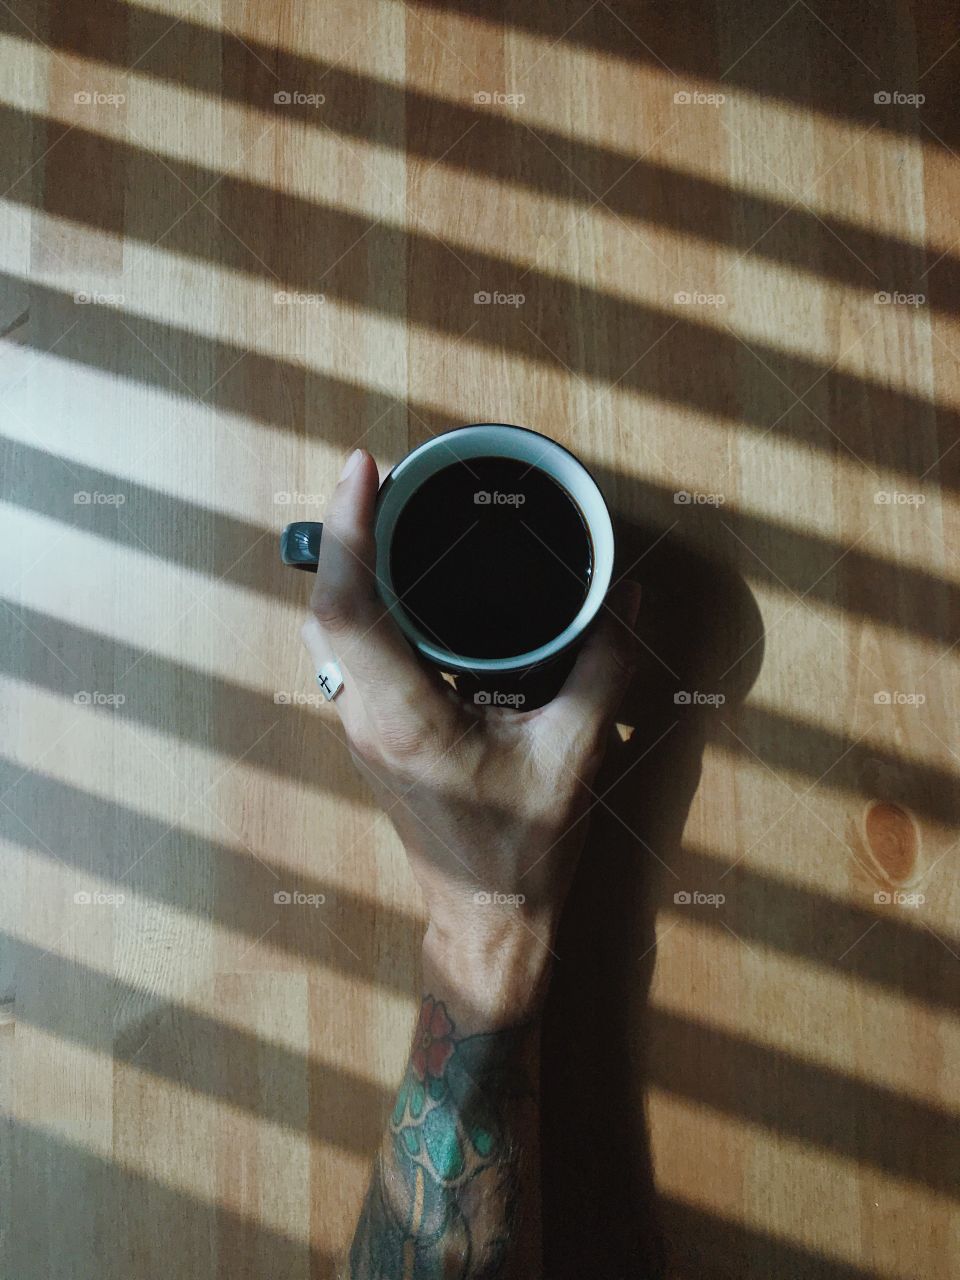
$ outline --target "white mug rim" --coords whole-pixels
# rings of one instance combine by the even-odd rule
[[[613,575],[614,535],[609,509],[596,480],[576,455],[551,438],[533,430],[506,423],[477,423],[452,429],[429,439],[405,456],[388,475],[379,493],[375,521],[377,589],[401,630],[425,658],[446,671],[475,673],[514,672],[542,664],[558,656],[581,637],[601,609]],[[436,466],[431,455],[446,447],[456,461],[483,456],[502,456],[530,462],[552,478],[578,507],[593,545],[593,569],[587,594],[577,614],[556,637],[532,650],[502,658],[471,657],[453,653],[431,641],[408,615],[393,588],[390,562],[391,538],[399,515],[408,500],[426,479],[450,463],[446,460]]]

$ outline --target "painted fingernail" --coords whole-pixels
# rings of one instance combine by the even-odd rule
[[[339,478],[341,482],[347,478],[355,469],[361,457],[361,450],[358,448],[353,451],[347,459]]]

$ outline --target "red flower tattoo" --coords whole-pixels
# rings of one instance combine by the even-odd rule
[[[422,1081],[428,1076],[438,1079],[442,1076],[446,1065],[456,1046],[451,1038],[454,1027],[447,1015],[443,1002],[434,1002],[433,997],[426,997],[422,1004],[411,1059],[418,1078]]]

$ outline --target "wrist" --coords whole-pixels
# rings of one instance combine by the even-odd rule
[[[500,917],[477,924],[430,920],[422,945],[424,990],[456,1005],[461,1011],[461,1024],[469,1017],[471,1031],[529,1021],[539,1015],[549,981],[552,959],[552,929],[547,925],[527,922],[518,918]]]

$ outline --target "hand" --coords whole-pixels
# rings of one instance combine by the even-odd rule
[[[430,919],[426,944],[442,966],[448,957],[475,974],[478,1001],[487,995],[491,967],[520,974],[520,988],[529,982],[531,1002],[540,988],[560,912],[584,839],[592,785],[635,661],[634,624],[639,603],[639,587],[622,582],[583,647],[563,688],[550,704],[528,712],[465,703],[436,670],[422,663],[396,626],[376,591],[373,519],[378,487],[377,465],[369,454],[357,450],[349,460],[326,513],[316,585],[302,635],[317,670],[330,659],[339,662],[345,685],[334,701],[354,760],[394,824],[424,895]]]

